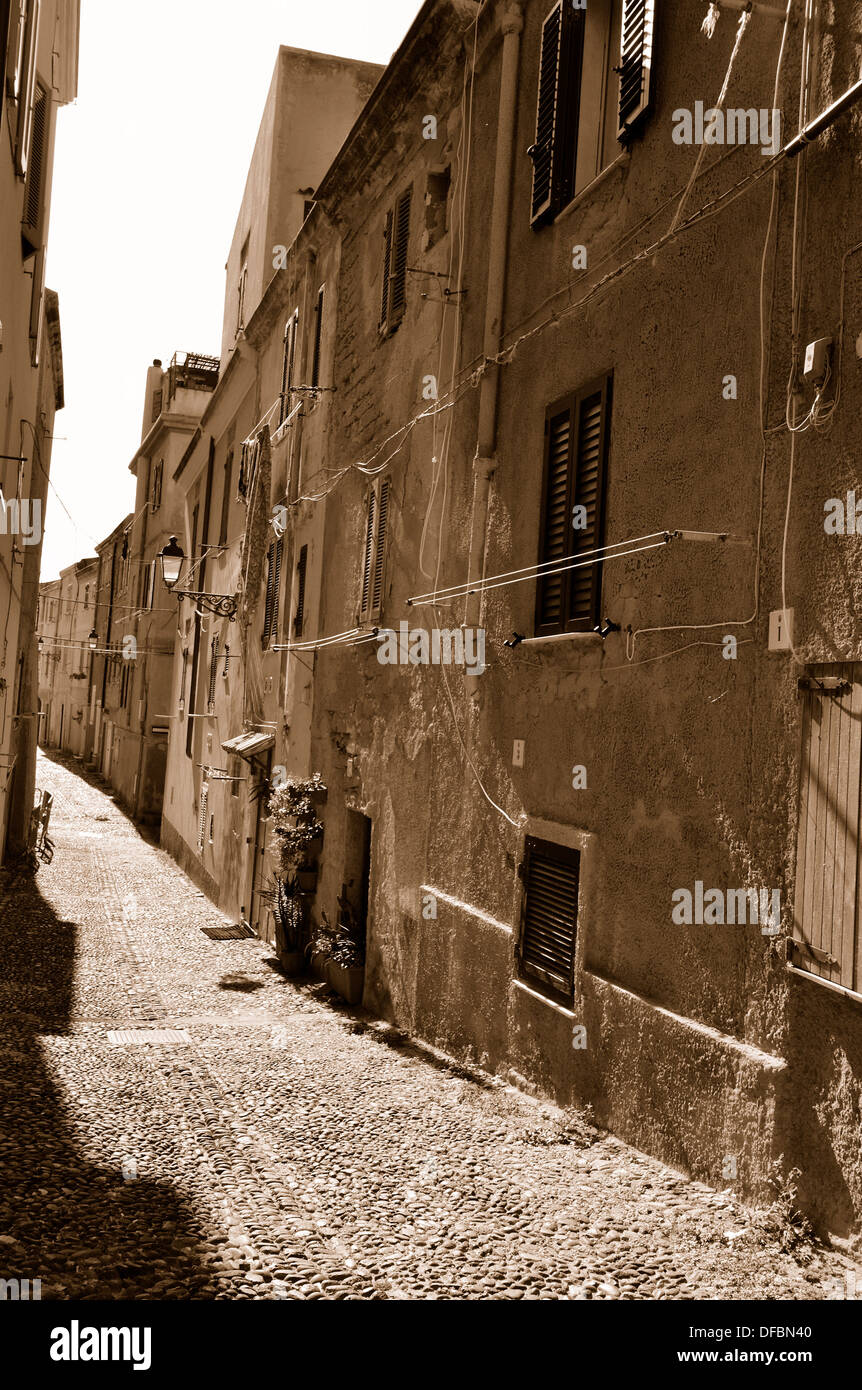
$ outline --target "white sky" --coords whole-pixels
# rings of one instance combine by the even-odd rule
[[[86,555],[134,506],[134,480],[127,467],[139,444],[146,368],[158,356],[167,367],[175,349],[219,353],[226,259],[279,43],[385,64],[420,9],[420,0],[150,0],[144,5],[115,0],[82,0],[78,102],[59,111],[46,282],[59,292],[66,405],[56,418],[45,534],[41,578],[55,578],[61,568]],[[74,526],[58,502],[57,493],[74,518]]]

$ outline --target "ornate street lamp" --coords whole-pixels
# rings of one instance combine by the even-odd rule
[[[163,580],[168,590],[174,592],[178,600],[189,598],[217,616],[227,617],[234,622],[237,609],[237,600],[235,596],[213,594],[200,591],[181,590],[175,587],[179,580],[184,557],[184,553],[175,536],[172,536],[167,544],[160,553]]]

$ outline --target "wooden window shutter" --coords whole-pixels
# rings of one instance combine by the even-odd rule
[[[563,559],[569,553],[571,533],[571,507],[569,503],[571,476],[571,460],[573,433],[573,401],[566,401],[545,419],[545,467],[544,500],[541,530],[540,563]],[[550,574],[539,577],[537,590],[536,635],[544,635],[562,630],[565,623],[566,574]]]
[[[390,209],[386,216],[384,235],[383,273],[380,323],[382,328],[388,326],[390,297],[390,282],[392,258],[393,213]]]
[[[319,387],[323,314],[324,304],[324,287],[320,286],[318,293],[315,316],[314,336],[310,384],[314,387]]]
[[[572,506],[583,506],[586,511],[586,528],[577,530],[570,526],[574,542],[572,549],[574,554],[595,550],[602,545],[604,538],[604,499],[607,429],[608,383],[603,383],[601,387],[578,400],[575,469]],[[573,630],[591,630],[599,620],[602,565],[598,563],[569,571],[569,596],[568,627]]]
[[[620,89],[618,113],[618,138],[625,139],[632,127],[647,111],[650,103],[651,76],[656,0],[624,0],[622,18],[620,56]]]
[[[270,640],[277,640],[280,596],[280,582],[283,548],[283,539],[279,538],[275,543],[272,617],[270,631]]]
[[[297,567],[297,596],[296,611],[294,621],[294,636],[297,640],[302,636],[304,620],[304,609],[307,561],[307,545],[303,545],[300,551]]]
[[[574,187],[584,34],[584,11],[575,11],[568,0],[559,0],[544,21],[540,52],[535,141],[528,152],[533,162],[533,178],[531,202],[531,223],[535,224],[552,216],[572,198]]]
[[[211,641],[211,651],[208,692],[208,712],[212,713],[214,709],[216,680],[219,654],[220,639],[217,634]]]
[[[279,425],[283,423],[290,412],[290,396],[292,387],[298,322],[298,316],[296,312],[287,321],[284,332],[282,374],[279,413]]]
[[[540,563],[557,561],[574,564],[581,553],[594,551],[603,544],[607,457],[610,425],[611,378],[607,378],[552,405],[546,415],[543,505],[540,538]],[[586,563],[578,568],[540,574],[537,581],[536,636],[566,631],[590,631],[598,623],[601,592],[601,563]],[[586,525],[575,529],[573,508],[584,507]]]
[[[22,238],[32,251],[37,251],[42,244],[45,196],[45,180],[47,169],[48,141],[50,130],[51,96],[41,83],[37,83],[33,100],[32,119],[24,198],[24,209],[22,219]]]
[[[377,504],[377,518],[374,551],[374,561],[369,612],[368,617],[379,617],[382,610],[384,571],[385,546],[390,484],[389,478],[384,478],[379,485]]]
[[[283,540],[280,539],[269,546],[264,621],[262,636],[262,644],[264,648],[269,646],[277,630],[279,602],[279,586]]]
[[[406,302],[406,281],[409,239],[409,229],[412,189],[408,189],[397,202],[395,212],[389,304],[389,325],[393,328],[403,315]]]
[[[521,973],[534,977],[569,998],[573,992],[575,948],[577,927],[580,854],[576,849],[527,836],[523,869],[524,891],[521,931],[518,952]]]
[[[204,847],[205,833],[207,822],[208,788],[208,781],[204,780],[201,787],[200,796],[199,821],[198,832],[198,852],[202,854]]]
[[[374,541],[376,510],[376,491],[373,486],[368,493],[366,526],[363,557],[360,608],[360,621],[368,617],[374,554]]]
[[[859,848],[862,753],[862,662],[808,667],[809,688],[803,693],[802,742],[793,937],[789,944],[790,962],[798,968],[862,994],[862,865]],[[835,676],[846,683],[834,691],[817,689],[817,680]]]
[[[17,103],[17,120],[15,132],[15,162],[17,172],[23,176],[27,174],[32,137],[32,127],[34,111],[36,54],[41,0],[19,0],[18,6],[19,16],[16,29],[13,82],[13,96]]]

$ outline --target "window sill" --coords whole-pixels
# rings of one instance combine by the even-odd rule
[[[855,1003],[862,1003],[862,994],[823,978],[801,968],[788,963],[786,968],[789,972],[798,977],[800,976],[832,992],[838,994]]]
[[[585,200],[617,169],[630,159],[630,150],[623,150],[619,155],[576,194],[554,218],[554,225],[558,225]]]
[[[593,643],[603,641],[599,633],[591,632],[577,631],[526,638],[517,646],[528,646],[549,645],[561,642],[573,641]]]
[[[511,983],[511,987],[519,990],[542,1003],[567,1019],[574,1020],[576,1016],[573,1010],[554,1000],[549,996],[532,987],[520,978],[514,978]]]

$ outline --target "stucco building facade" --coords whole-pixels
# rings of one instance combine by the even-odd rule
[[[0,607],[5,623],[0,665],[0,859],[26,850],[34,788],[38,709],[35,629],[42,533],[45,514],[55,411],[64,405],[59,308],[56,294],[44,287],[57,111],[77,93],[79,0],[24,0],[19,4],[0,3],[0,372]]]

